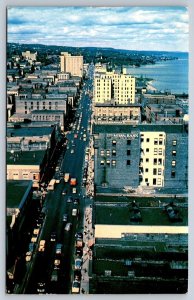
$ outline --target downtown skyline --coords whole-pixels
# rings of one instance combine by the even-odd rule
[[[68,46],[79,47],[110,47],[118,49],[137,50],[172,51],[188,52],[188,31],[189,27],[188,20],[188,10],[184,7],[116,7],[112,8],[106,7],[9,7],[7,13],[7,32],[7,42],[30,44],[34,43],[38,44]],[[32,16],[32,9],[33,11],[33,19]]]

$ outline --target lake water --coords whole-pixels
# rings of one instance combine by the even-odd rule
[[[153,80],[152,84],[157,90],[162,91],[170,91],[173,93],[188,93],[188,53],[170,53],[169,55],[178,57],[178,60],[161,61],[153,65],[147,65],[136,68],[134,67],[128,67],[127,70],[129,74],[132,74],[138,77],[142,76],[145,77],[152,78]]]

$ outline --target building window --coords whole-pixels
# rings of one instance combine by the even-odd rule
[[[131,140],[127,140],[127,145],[131,145]]]
[[[177,141],[175,140],[173,140],[172,145],[175,146],[177,145]]]
[[[176,156],[176,150],[173,150],[172,152],[172,156]]]
[[[148,172],[150,170],[147,168],[146,167],[145,172]]]
[[[116,150],[112,150],[112,156],[116,156]]]
[[[155,167],[153,170],[153,175],[157,175],[157,169]]]
[[[174,160],[173,159],[171,164],[174,168],[176,165],[176,161]]]
[[[129,166],[131,164],[129,159],[128,161],[127,159],[127,163],[125,163]]]
[[[39,174],[33,174],[33,180],[39,180]]]
[[[158,139],[156,137],[154,140],[154,145],[158,145]]]
[[[128,149],[127,152],[128,157],[131,153],[131,150]]]
[[[101,150],[100,153],[101,156],[104,156],[104,150]]]
[[[162,155],[162,148],[159,148],[158,153],[160,155]]]
[[[116,140],[113,140],[112,143],[113,146],[116,146],[116,142],[117,144]]]
[[[163,143],[163,139],[161,138],[159,138],[159,145],[162,145]]]
[[[161,178],[158,178],[157,180],[157,184],[160,185],[161,185],[161,181],[162,183]]]
[[[101,160],[100,165],[104,165],[104,160]]]
[[[162,159],[158,159],[158,165],[162,165]]]
[[[146,148],[146,152],[149,152],[149,148]]]
[[[175,178],[175,171],[171,171],[171,178]]]
[[[156,148],[154,148],[154,155],[157,155],[158,153],[158,149]]]
[[[25,114],[27,114],[27,111],[25,111]]]
[[[153,181],[153,185],[156,185],[156,178],[154,178]]]
[[[162,175],[162,169],[160,167],[158,170],[158,175]]]
[[[157,165],[157,159],[154,159],[153,162],[154,165]]]
[[[148,178],[145,178],[145,182],[148,182]]]
[[[112,166],[116,166],[116,160],[112,160]]]
[[[149,158],[146,158],[146,162],[149,162]]]
[[[110,150],[107,150],[106,153],[107,156],[110,156]]]
[[[144,142],[144,138],[141,138],[141,142]]]
[[[147,137],[146,142],[149,142],[151,140],[148,138]]]

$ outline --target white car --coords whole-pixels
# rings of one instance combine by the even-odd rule
[[[77,191],[75,187],[73,188],[72,189],[72,193],[75,194],[77,193]]]
[[[26,259],[25,257],[26,262],[29,262],[31,260],[32,256],[32,251],[31,253],[30,251],[26,253]]]
[[[70,231],[72,224],[73,223],[67,223],[65,227],[65,231]]]

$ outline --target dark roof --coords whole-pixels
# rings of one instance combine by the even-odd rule
[[[41,150],[37,151],[27,151],[19,152],[21,151],[16,152],[15,150],[14,154],[7,152],[6,159],[7,166],[8,165],[41,165],[46,153],[46,150]]]
[[[136,225],[136,223],[130,219],[133,215],[132,206],[126,204],[121,206],[120,204],[114,205],[116,204],[108,205],[110,206],[97,204],[95,208],[96,212],[95,217],[96,215],[96,224],[100,224],[123,225]],[[137,223],[137,225],[157,226],[161,225],[162,226],[188,226],[188,210],[189,209],[177,206],[179,212],[181,217],[182,221],[176,222],[171,222],[165,209],[156,207],[152,208],[153,207],[139,207],[142,219],[142,221]]]
[[[6,207],[9,208],[19,208],[22,203],[21,203],[27,191],[27,194],[31,188],[32,184],[32,181],[30,180],[7,180],[6,189]]]
[[[51,127],[23,127],[21,128],[16,128],[18,129],[12,128],[7,128],[7,136],[20,137],[39,136],[48,135],[52,134],[53,130],[53,128]]]
[[[104,133],[126,133],[137,132],[150,131],[154,132],[163,131],[167,133],[186,133],[186,132],[183,125],[175,124],[177,125],[171,124],[143,124],[135,125],[113,124],[94,124],[93,127],[93,134]]]

